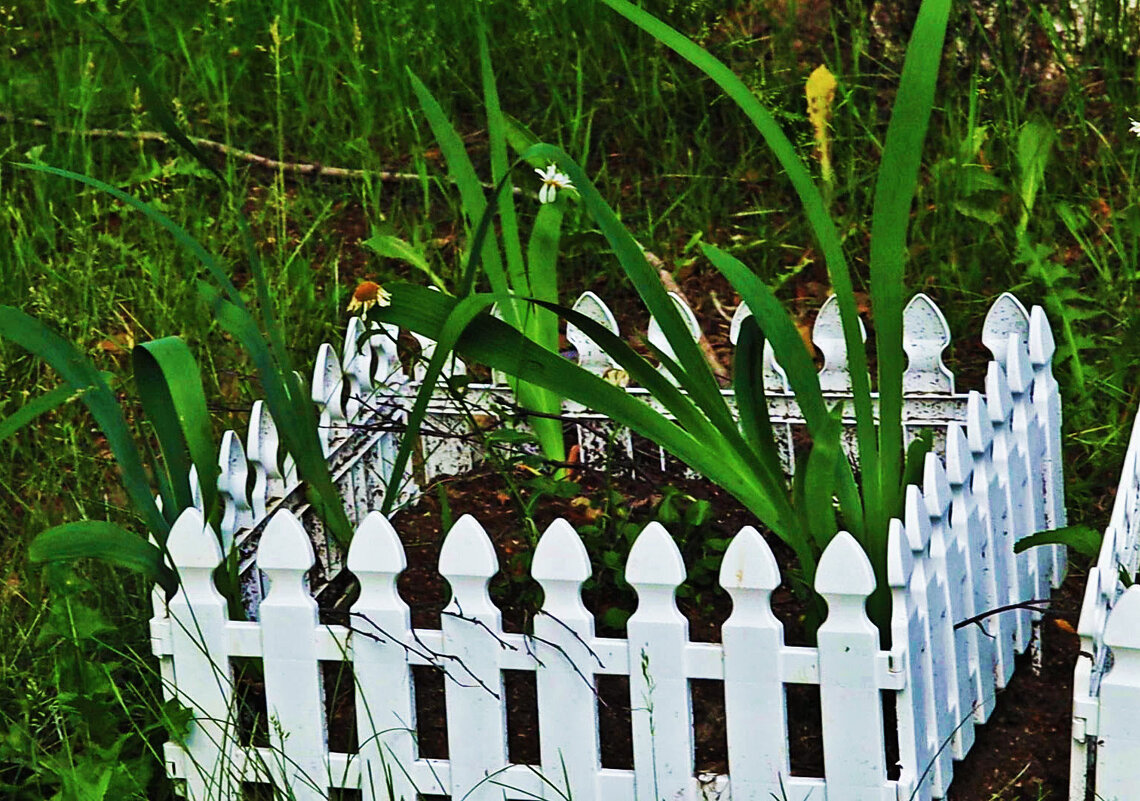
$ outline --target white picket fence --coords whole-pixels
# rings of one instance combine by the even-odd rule
[[[544,613],[535,618],[533,636],[503,633],[486,585],[499,568],[494,549],[476,521],[464,517],[446,537],[438,568],[453,590],[440,630],[411,630],[408,610],[395,591],[395,578],[406,564],[398,536],[372,508],[379,505],[400,419],[416,383],[403,378],[390,343],[379,334],[357,349],[360,322],[351,323],[343,362],[328,345],[322,346],[313,383],[330,461],[357,533],[345,561],[362,586],[346,626],[319,624],[314,593],[342,568],[279,455],[272,421],[259,405],[251,418],[248,459],[232,431],[223,443],[219,488],[226,504],[220,541],[193,508],[182,514],[168,542],[183,585],[168,605],[156,594],[151,638],[168,688],[199,713],[184,747],[167,744],[168,769],[192,799],[240,799],[240,782],[271,778],[301,799],[329,797],[331,788],[362,789],[364,798],[415,798],[415,792],[458,799],[558,797],[653,800],[696,797],[870,799],[944,798],[955,760],[963,758],[1014,670],[1014,655],[1030,648],[1040,615],[1022,608],[956,627],[983,612],[1048,596],[1065,574],[1064,549],[1040,548],[1015,556],[1012,543],[1035,531],[1064,524],[1059,395],[1051,374],[1053,340],[1040,307],[1029,313],[1010,295],[1002,295],[988,314],[982,338],[993,354],[983,393],[957,394],[939,355],[950,339],[942,316],[926,298],[908,306],[907,421],[914,427],[941,426],[946,458],[928,455],[922,487],[908,488],[905,518],[889,531],[893,646],[882,652],[863,603],[875,586],[869,563],[849,535],[838,536],[821,559],[815,584],[830,608],[815,648],[787,647],[768,603],[780,573],[764,540],[749,527],[737,535],[725,556],[720,582],[734,599],[720,644],[691,642],[672,595],[686,574],[675,544],[661,526],[649,525],[633,547],[625,575],[639,597],[625,640],[599,638],[578,594],[590,564],[570,525],[557,521],[541,538],[531,572],[545,591]],[[729,776],[702,783],[693,774],[693,727],[688,681],[703,678],[725,682]],[[790,775],[784,684],[818,684],[823,713],[824,779]],[[507,760],[502,670],[537,672],[541,766],[510,765]],[[629,676],[635,767],[630,771],[599,767],[596,675]],[[449,760],[420,758],[415,745],[411,667],[425,663],[445,670]],[[234,736],[234,684],[230,659],[261,658],[271,725],[269,749],[240,746]],[[353,663],[358,754],[329,753],[320,661]],[[250,621],[231,621],[210,577],[231,541],[242,551]],[[838,399],[850,390],[825,306],[813,338],[825,357],[826,388]],[[888,781],[881,691],[895,692],[901,775]],[[801,420],[773,361],[768,362],[775,421],[789,432]],[[606,364],[569,332],[584,366]],[[249,470],[255,475],[253,498],[244,491]],[[441,400],[438,417],[451,413]]]
[[[1137,668],[1140,657],[1140,586],[1126,586],[1123,576],[1134,582],[1140,562],[1140,415],[1133,427],[1112,512],[1096,564],[1089,569],[1078,627],[1081,648],[1074,674],[1070,799],[1083,801],[1091,790],[1102,801],[1123,801],[1135,797],[1140,781],[1140,674]]]

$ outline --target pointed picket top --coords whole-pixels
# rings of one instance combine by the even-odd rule
[[[466,514],[455,522],[445,537],[439,559],[438,568],[441,575],[450,582],[454,579],[471,578],[489,580],[499,569],[498,559],[491,541],[483,528],[473,516]]]
[[[322,419],[322,427],[331,423],[343,421],[345,417],[341,396],[344,374],[339,360],[332,346],[324,342],[319,348],[313,374],[311,397],[320,410]]]
[[[823,355],[824,363],[819,375],[821,389],[826,392],[848,392],[852,386],[839,306],[835,296],[831,295],[820,309],[815,321],[812,334],[812,341]],[[861,318],[859,322],[861,339],[866,342],[866,330]]]
[[[608,370],[617,366],[607,353],[590,337],[572,323],[568,322],[566,328],[566,340],[577,350],[577,363],[583,368],[596,375],[602,375]],[[572,307],[573,310],[598,323],[614,334],[619,334],[617,321],[610,309],[595,293],[587,290],[581,294]]]
[[[364,337],[364,323],[360,317],[350,317],[345,336],[343,354],[343,369],[350,382],[350,396],[346,406],[347,419],[353,420],[359,414],[363,401],[373,390],[372,372],[373,350],[370,337]]]
[[[217,537],[210,527],[206,524],[200,511],[192,507],[183,510],[171,528],[167,541],[167,549],[181,579],[185,582],[187,569],[208,571],[207,575],[217,568],[223,559],[223,553]]]
[[[580,584],[590,578],[592,571],[588,553],[577,532],[564,518],[557,518],[547,528],[540,538],[534,552],[531,568],[531,576],[545,588],[547,582],[570,582]]]
[[[743,322],[752,315],[751,309],[746,302],[742,301],[737,307],[730,321],[729,336],[730,343],[735,347],[738,343]]]
[[[862,548],[851,534],[841,530],[832,540],[822,554],[817,567],[815,585],[816,591],[825,596],[868,596],[874,591],[876,584],[874,573],[870,561]]]
[[[765,338],[763,348],[763,384],[766,391],[784,393],[790,392],[790,386],[787,379],[786,373],[776,360],[770,340]],[[746,302],[742,302],[737,306],[730,323],[729,338],[732,345],[737,346],[743,321],[752,316],[752,312]]]
[[[973,471],[973,463],[968,438],[961,425],[955,422],[949,424],[947,428],[946,459],[946,475],[951,487],[961,486],[967,483]]]
[[[1104,631],[1104,643],[1114,650],[1114,654],[1119,660],[1120,652],[1140,649],[1140,625],[1136,625],[1140,619],[1140,585],[1132,585],[1126,590],[1113,608]]]
[[[930,518],[923,495],[919,488],[913,484],[907,486],[904,509],[906,541],[912,552],[919,558],[925,553],[929,545],[932,533]]]
[[[257,559],[257,566],[269,575],[271,582],[270,594],[274,591],[272,585],[276,574],[299,579],[315,564],[316,560],[312,544],[302,524],[290,510],[282,509],[273,514],[264,530],[258,546]]]
[[[967,420],[966,431],[970,450],[976,454],[984,454],[993,441],[993,427],[986,402],[978,391],[971,391],[968,396],[967,407]]]
[[[373,374],[373,381],[377,384],[385,385],[404,378],[402,368],[398,358],[397,340],[399,335],[399,327],[389,323],[372,323],[368,328],[373,332],[369,338],[369,343],[377,357],[375,361],[375,370]]]
[[[897,589],[906,589],[909,583],[914,564],[914,556],[913,549],[908,541],[908,533],[901,521],[893,517],[889,523],[887,551],[887,575],[888,585]]]
[[[1013,408],[1013,399],[1005,372],[1000,364],[996,361],[990,361],[988,367],[985,382],[986,389],[985,402],[990,422],[996,427],[1004,426],[1010,418]]]
[[[1034,375],[1026,343],[1018,339],[1015,334],[1011,334],[1007,347],[1007,355],[1005,370],[1010,391],[1016,397],[1029,391],[1032,385]]]
[[[223,435],[219,456],[220,473],[217,479],[217,489],[223,500],[223,515],[220,526],[224,541],[224,547],[228,548],[236,531],[251,526],[253,519],[253,511],[248,495],[248,463],[239,436],[232,430],[226,430]]]
[[[1030,314],[1029,339],[1029,351],[1031,364],[1036,368],[1051,364],[1056,349],[1053,333],[1044,309],[1038,305],[1033,305]]]
[[[940,457],[932,452],[928,452],[925,457],[923,487],[923,495],[928,513],[931,518],[944,517],[952,499],[950,484],[946,470]]]
[[[943,393],[952,394],[954,390],[954,377],[943,361],[942,354],[951,341],[949,325],[940,309],[926,294],[918,293],[909,302],[903,310],[903,346],[908,358],[908,364],[903,376],[903,390],[908,393]]]
[[[279,435],[275,424],[267,408],[262,400],[256,400],[252,406],[246,444],[247,461],[254,467],[254,485],[251,498],[254,518],[259,519],[265,515],[268,499],[282,497],[284,493],[284,478],[279,461]]]
[[[357,528],[350,545],[347,557],[347,567],[357,578],[360,583],[360,595],[355,604],[362,607],[407,608],[399,596],[396,583],[398,575],[405,569],[407,564],[404,550],[398,535],[386,517],[377,511],[370,511]]]
[[[779,586],[781,578],[778,565],[770,547],[757,530],[751,526],[744,526],[731,541],[724,554],[719,574],[719,583],[733,598],[734,604],[750,590],[768,594]]]
[[[700,340],[701,332],[699,322],[695,314],[683,298],[673,292],[668,292],[669,296],[675,305],[681,317],[684,324],[694,341]],[[647,335],[648,341],[669,357],[676,359],[676,355],[656,318],[650,318]],[[661,365],[658,369],[673,383],[677,383],[674,375]]]
[[[1005,365],[1006,353],[1010,334],[1016,334],[1021,341],[1028,342],[1029,326],[1029,314],[1019,300],[1012,293],[1005,292],[1000,295],[990,308],[983,323],[982,342],[990,350],[996,360]]]
[[[655,586],[660,587],[677,588],[685,579],[687,574],[681,554],[673,538],[664,526],[655,521],[645,526],[631,548],[627,561],[624,578],[641,594],[642,589]]]
[[[390,574],[393,579],[406,568],[407,564],[405,552],[400,538],[388,519],[378,511],[373,510],[369,512],[357,528],[350,545],[347,558],[347,567],[354,573]]]
[[[204,504],[201,485],[198,475],[196,466],[192,464],[189,469],[188,474],[188,481],[190,488],[191,502],[194,507],[200,511],[204,511]]]

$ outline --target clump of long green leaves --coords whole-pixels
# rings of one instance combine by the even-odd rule
[[[434,95],[410,69],[409,79],[424,114],[446,160],[449,176],[460,192],[463,214],[473,231],[487,215],[498,216],[502,239],[502,251],[492,231],[482,238],[479,259],[492,290],[499,296],[497,315],[551,352],[558,348],[558,316],[551,311],[522,302],[519,298],[534,298],[557,304],[557,256],[565,201],[542,205],[534,219],[524,255],[508,160],[508,137],[516,145],[530,137],[523,127],[507,118],[501,108],[485,33],[480,20],[477,29],[483,93],[486,108],[492,182],[506,185],[494,205],[489,205],[475,169],[461,139]],[[564,439],[560,420],[562,394],[507,376],[520,406],[537,413],[528,421],[545,457],[557,463],[565,460]],[[389,236],[380,236],[366,242],[386,255],[406,260],[426,273],[440,289],[446,286],[409,244]],[[470,270],[462,274],[455,292],[460,296],[471,294],[475,273]],[[401,474],[406,452],[396,465]]]
[[[207,519],[215,519],[220,513],[215,486],[219,470],[199,369],[188,347],[175,336],[141,344],[132,351],[135,376],[145,416],[153,428],[160,449],[157,455],[133,436],[117,400],[104,378],[80,351],[41,322],[12,307],[0,306],[0,334],[56,369],[64,384],[34,405],[38,413],[78,396],[92,413],[118,463],[129,498],[158,545],[109,522],[85,520],[58,526],[38,534],[29,548],[32,561],[67,561],[90,556],[152,575],[171,594],[178,580],[165,558],[165,542],[172,522],[192,503],[190,469],[196,469]],[[152,206],[100,180],[68,170],[37,164],[22,164],[24,168],[73,180],[114,196],[166,230],[204,267],[210,279],[196,281],[197,292],[218,324],[250,353],[286,451],[292,456],[307,487],[308,499],[340,545],[347,548],[352,531],[318,438],[318,421],[307,385],[291,365],[282,327],[273,311],[268,282],[248,225],[239,210],[237,218],[244,240],[257,297],[261,326],[219,262],[183,229]],[[140,63],[123,43],[103,28],[104,33],[138,83],[145,104],[170,138],[209,170],[225,188],[229,182],[178,127]],[[151,490],[144,449],[163,504],[160,509]],[[232,608],[236,598],[236,576],[231,563],[229,594]],[[25,413],[13,423],[26,424],[32,415]]]
[[[863,545],[875,568],[879,588],[871,602],[871,613],[882,627],[887,621],[886,545],[889,519],[900,511],[906,477],[902,421],[902,319],[907,229],[948,18],[949,0],[924,0],[916,19],[883,149],[871,223],[870,284],[876,331],[879,402],[878,427],[850,272],[835,225],[810,172],[769,111],[723,63],[672,28],[626,0],[602,1],[700,69],[720,86],[752,122],[793,184],[826,262],[840,309],[852,380],[860,479],[842,453],[838,412],[827,407],[812,359],[791,319],[771,291],[745,264],[715,247],[702,245],[706,257],[724,274],[754,314],[743,329],[735,357],[734,378],[739,421],[728,408],[707,365],[643,252],[577,163],[556,146],[533,145],[522,156],[554,162],[578,187],[582,202],[670,343],[675,359],[650,347],[680,387],[675,387],[624,342],[588,318],[535,297],[534,305],[555,311],[594,338],[632,379],[648,389],[670,416],[663,415],[487,315],[488,306],[505,296],[493,280],[491,293],[474,293],[468,283],[456,298],[405,284],[392,287],[392,306],[375,311],[374,318],[403,326],[439,342],[428,374],[437,374],[451,351],[569,397],[657,442],[701,474],[733,494],[795,550],[803,592],[810,595],[817,559],[842,523]],[[763,341],[769,340],[796,396],[814,445],[788,491],[767,412],[762,379]],[[413,430],[423,421],[430,387],[427,381],[408,419]],[[469,278],[479,263],[488,214],[484,214],[471,251]],[[921,445],[905,461],[920,464]],[[501,181],[491,203],[502,202]]]

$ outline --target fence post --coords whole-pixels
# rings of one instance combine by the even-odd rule
[[[488,595],[487,584],[499,567],[494,547],[480,524],[471,515],[463,515],[446,535],[440,554],[439,571],[451,587],[453,597],[441,616],[444,651],[454,657],[446,662],[445,694],[452,798],[473,801],[500,801],[503,792],[487,779],[507,765],[507,753],[503,685],[499,656],[501,645],[501,614]]]
[[[297,801],[316,801],[326,798],[328,791],[327,740],[325,725],[324,699],[316,647],[316,632],[319,624],[317,604],[308,591],[307,573],[316,561],[309,536],[290,510],[280,510],[268,521],[258,546],[257,565],[266,575],[269,587],[259,611],[270,741],[276,752],[277,765],[272,766],[274,778],[283,783]]]
[[[684,662],[685,647],[688,641],[688,623],[675,606],[675,589],[686,579],[686,570],[680,552],[667,530],[654,521],[644,528],[631,548],[624,577],[637,593],[638,607],[627,623],[636,801],[654,801],[692,798],[694,752],[689,689]]]
[[[406,558],[400,540],[388,520],[377,511],[368,514],[355,533],[348,552],[347,565],[360,582],[360,595],[350,612],[351,643],[356,694],[356,719],[361,767],[360,787],[366,798],[388,801],[416,798],[416,791],[407,773],[416,757],[413,690],[406,646],[412,638],[409,609],[397,592],[396,579],[406,566]],[[385,799],[390,785],[393,799]]]
[[[172,528],[166,544],[180,579],[180,587],[168,605],[171,624],[171,647],[175,687],[179,700],[195,712],[185,741],[183,765],[188,801],[204,801],[228,797],[240,782],[240,772],[234,772],[233,751],[236,722],[233,712],[233,683],[226,631],[227,613],[226,602],[214,585],[212,574],[224,558],[216,535],[196,508],[182,511]]]
[[[530,575],[543,587],[544,599],[542,611],[534,620],[536,646],[539,737],[544,781],[542,795],[550,799],[572,798],[576,801],[593,801],[598,798],[597,780],[600,761],[595,669],[603,667],[588,644],[594,639],[594,618],[581,601],[581,584],[591,576],[590,560],[581,539],[566,520],[559,518],[551,523],[540,539],[534,553]]]
[[[866,615],[865,604],[875,587],[874,572],[866,555],[851,534],[842,531],[833,538],[820,559],[814,585],[827,603],[828,614],[817,635],[827,801],[895,801],[895,788],[887,783],[883,714],[875,667],[879,648],[879,631]]]
[[[724,657],[724,692],[726,715],[726,733],[732,792],[740,798],[752,799],[781,798],[781,779],[790,776],[785,688],[780,673],[781,656],[784,646],[782,625],[772,612],[770,604],[771,593],[780,583],[779,569],[770,548],[755,528],[746,526],[734,537],[725,553],[720,572],[720,584],[732,597],[732,613],[722,626]],[[757,721],[758,710],[763,710],[762,724]]]
[[[1112,651],[1113,665],[1102,680],[1100,687],[1100,716],[1098,734],[1096,791],[1099,799],[1106,801],[1126,801],[1135,797],[1137,786],[1136,768],[1140,761],[1140,586],[1133,585],[1124,594],[1111,612],[1105,629],[1104,642]]]

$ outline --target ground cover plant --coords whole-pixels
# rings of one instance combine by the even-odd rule
[[[36,161],[92,175],[149,200],[233,267],[235,284],[246,285],[236,210],[247,212],[270,278],[269,302],[288,327],[287,346],[296,365],[307,364],[320,340],[337,340],[348,295],[359,280],[409,276],[408,267],[360,246],[381,234],[413,243],[441,279],[455,281],[469,233],[405,67],[433,90],[484,177],[491,174],[474,28],[462,13],[423,14],[418,3],[333,1],[316,7],[294,3],[86,3],[136,51],[187,133],[223,144],[216,162],[237,186],[231,200],[218,196],[213,178],[175,149],[134,134],[158,129],[97,28],[77,22],[70,2],[0,9],[5,81],[0,83],[1,302],[45,319],[121,382],[130,377],[130,345],[167,334],[181,334],[202,366],[214,431],[242,427],[251,401],[261,395],[247,356],[217,328],[191,289],[196,269],[141,215],[104,196],[10,167],[12,161]],[[978,5],[962,2],[952,9],[938,95],[912,219],[907,287],[931,293],[947,313],[958,342],[967,343],[995,292],[1012,287],[1027,302],[1043,302],[1060,328],[1071,520],[1103,524],[1135,401],[1137,325],[1132,315],[1140,218],[1136,212],[1136,147],[1127,126],[1136,104],[1137,60],[1123,3],[1100,3],[1082,20],[1065,3]],[[714,85],[600,5],[487,2],[482,6],[503,109],[582,164],[636,238],[662,256],[705,320],[736,301],[700,256],[699,243],[714,243],[748,264],[806,323],[828,289],[819,254],[771,159]],[[146,584],[91,563],[51,575],[27,564],[27,543],[44,528],[78,518],[113,520],[142,532],[121,489],[105,443],[80,403],[72,401],[0,444],[4,583],[0,586],[0,726],[0,788],[17,798],[68,797],[83,780],[107,797],[162,797],[167,791],[153,746],[178,722],[160,713],[154,675],[146,671]],[[914,10],[867,3],[662,3],[646,6],[726,62],[767,104],[802,155],[815,144],[802,93],[808,74],[824,63],[838,80],[832,130],[832,212],[859,291],[866,286],[869,243],[852,222],[868,218],[880,145]],[[592,286],[634,323],[645,321],[596,233],[570,210],[560,256],[564,286]],[[5,344],[0,361],[0,415],[6,417],[58,384],[56,374]],[[77,702],[76,673],[63,661],[78,640],[87,665],[102,665],[97,717]],[[48,624],[80,606],[97,609],[84,626]],[[983,357],[962,344],[953,361],[984,370]],[[1048,160],[1035,158],[1043,132],[1051,134]],[[1003,797],[1039,797],[1031,782]]]

